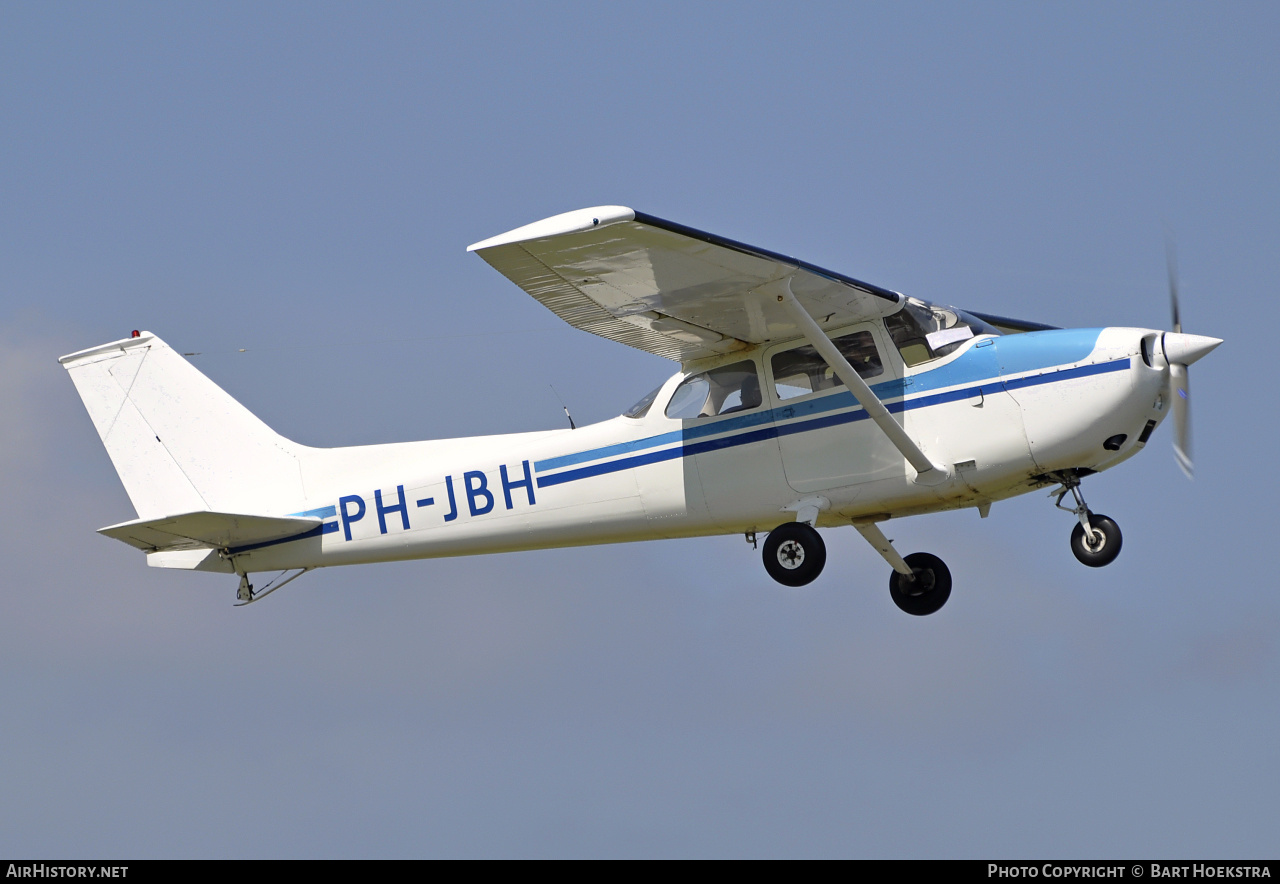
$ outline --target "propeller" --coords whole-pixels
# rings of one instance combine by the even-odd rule
[[[1172,320],[1172,331],[1162,336],[1162,346],[1168,367],[1168,384],[1175,430],[1174,453],[1176,461],[1188,478],[1192,478],[1194,470],[1191,441],[1189,377],[1188,366],[1206,355],[1223,342],[1220,338],[1183,334],[1179,307],[1176,252],[1171,241],[1166,241],[1166,253]]]

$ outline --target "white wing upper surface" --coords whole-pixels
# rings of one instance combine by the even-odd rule
[[[799,301],[822,327],[835,327],[884,316],[897,310],[901,295],[797,260],[640,213],[626,207],[606,206],[579,210],[539,221],[470,246],[487,262],[574,327],[684,363],[770,341],[791,339],[801,335],[777,297],[789,285]]]

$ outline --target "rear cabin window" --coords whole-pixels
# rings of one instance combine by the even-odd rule
[[[676,389],[665,411],[666,417],[676,419],[697,419],[750,410],[760,406],[762,399],[758,375],[754,362],[748,360],[724,366],[686,378]]]
[[[825,390],[844,387],[844,383],[836,376],[830,367],[810,344],[773,355],[771,362],[775,390],[779,400],[786,400]],[[883,373],[882,363],[871,332],[860,331],[833,339],[836,346],[863,379],[875,378]]]

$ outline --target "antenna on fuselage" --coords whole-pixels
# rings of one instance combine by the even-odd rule
[[[555,389],[554,386],[549,384],[558,401],[559,401],[569,421],[571,430],[576,430],[576,426],[570,413],[563,400]]]

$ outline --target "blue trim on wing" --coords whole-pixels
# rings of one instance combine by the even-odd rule
[[[721,247],[804,269],[819,276],[834,280],[863,290],[877,297],[893,303],[899,302],[901,297],[898,293],[782,254],[750,245],[718,235],[656,217],[642,212],[634,211],[634,222],[655,227]]]

